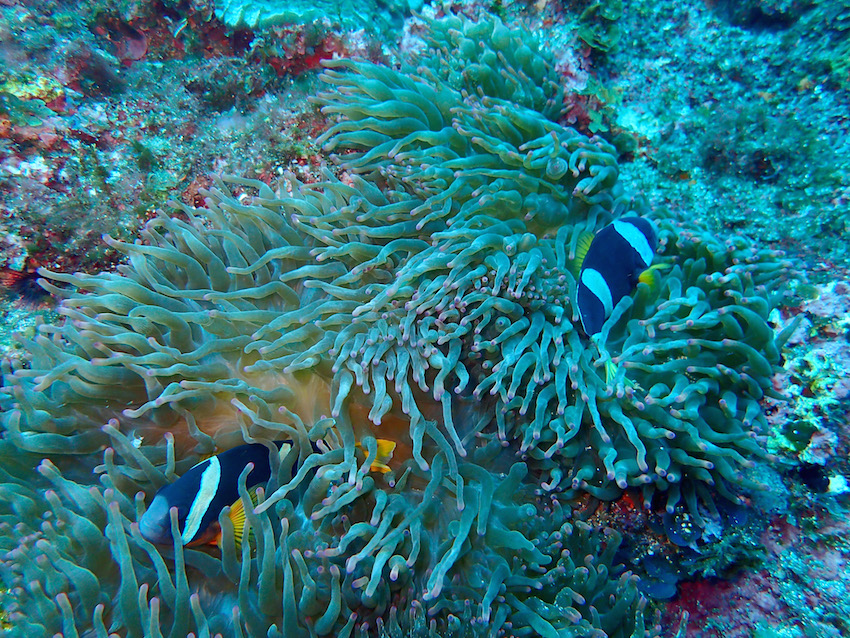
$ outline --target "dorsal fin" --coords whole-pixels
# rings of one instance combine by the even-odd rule
[[[578,280],[582,265],[589,249],[595,236],[595,234],[589,231],[586,231],[581,233],[577,241],[575,258],[570,263],[570,269],[577,281]]]

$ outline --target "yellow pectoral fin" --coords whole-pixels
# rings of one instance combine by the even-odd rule
[[[242,499],[240,497],[231,507],[229,517],[233,525],[234,531],[234,536],[237,548],[241,547],[242,540],[246,522],[246,515]],[[256,505],[258,500],[256,494],[259,486],[252,486],[248,491],[252,504]],[[249,530],[249,537],[251,532]]]

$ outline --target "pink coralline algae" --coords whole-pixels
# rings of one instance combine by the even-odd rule
[[[746,571],[729,580],[700,580],[681,584],[679,598],[668,606],[667,614],[672,620],[686,610],[690,616],[687,638],[734,638],[780,636],[798,637],[814,635],[828,637],[846,636],[849,627],[846,620],[850,611],[850,585],[845,577],[850,551],[839,539],[846,538],[850,530],[846,521],[833,519],[826,511],[809,512],[809,517],[794,526],[784,517],[776,517],[762,535],[760,542],[767,553],[763,566],[755,572]],[[811,526],[816,522],[819,528],[817,534],[802,528]]]

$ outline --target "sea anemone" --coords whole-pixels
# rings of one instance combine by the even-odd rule
[[[613,561],[620,538],[572,519],[570,501],[581,492],[612,499],[631,486],[643,489],[646,504],[662,491],[672,512],[682,499],[691,513],[745,484],[741,471],[762,453],[753,435],[781,343],[766,321],[788,266],[739,238],[723,243],[622,196],[612,145],[557,124],[562,99],[550,66],[527,35],[496,22],[473,23],[452,19],[431,24],[435,50],[401,71],[364,62],[334,61],[323,76],[329,90],[317,99],[337,121],[322,140],[341,168],[310,185],[287,175],[276,187],[237,178],[218,179],[201,209],[177,205],[184,216],[157,215],[134,244],[105,239],[127,259],[117,272],[92,275],[43,272],[45,288],[61,297],[62,324],[45,326],[25,345],[28,359],[5,370],[2,424],[3,581],[14,596],[4,604],[19,635],[211,635],[649,635],[634,578]],[[252,533],[239,547],[224,509],[220,549],[184,549],[173,517],[174,547],[156,547],[143,538],[136,523],[154,492],[200,459],[246,442],[267,443],[273,478],[252,505],[242,473],[240,490]],[[618,304],[599,335],[590,339],[579,330],[572,260],[580,238],[625,214],[653,217],[659,232],[659,261],[666,266],[660,287],[641,286]],[[397,445],[388,474],[370,472],[380,437]],[[271,442],[282,438],[294,444],[281,451]]]

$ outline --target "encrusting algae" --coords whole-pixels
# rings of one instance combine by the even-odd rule
[[[179,207],[185,218],[159,213],[134,244],[105,239],[127,259],[117,272],[90,276],[43,272],[46,288],[62,298],[63,323],[42,326],[23,365],[6,365],[2,402],[2,579],[15,596],[7,605],[12,635],[243,636],[653,636],[661,627],[646,625],[636,578],[614,561],[621,535],[573,519],[570,502],[584,492],[607,500],[632,487],[703,524],[699,509],[736,496],[753,458],[764,455],[755,437],[784,334],[776,337],[766,317],[781,298],[787,263],[739,238],[724,242],[644,208],[621,193],[613,146],[559,125],[563,96],[550,65],[527,34],[491,20],[475,23],[453,18],[430,22],[432,50],[399,70],[360,61],[334,61],[324,74],[323,112],[339,118],[322,140],[345,173],[307,185],[288,175],[275,187],[237,177],[217,180],[202,208]],[[184,548],[185,521],[171,508],[160,546],[140,526],[156,492],[200,461],[247,443],[266,447],[270,480],[249,490],[249,464],[233,479],[246,520],[238,544],[229,504],[218,511],[219,548]],[[617,302],[592,340],[582,331],[573,266],[580,239],[628,216],[651,220],[657,234],[658,285],[641,284]],[[380,441],[396,445],[390,459]]]

